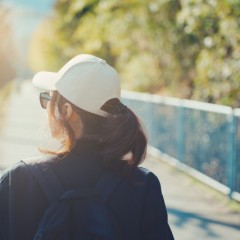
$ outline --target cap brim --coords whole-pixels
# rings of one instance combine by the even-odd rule
[[[32,82],[32,83],[34,86],[43,90],[52,91],[56,90],[56,82],[58,81],[59,77],[57,73],[51,72],[41,71],[34,75]]]

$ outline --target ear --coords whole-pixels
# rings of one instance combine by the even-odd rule
[[[61,110],[62,114],[66,120],[69,120],[71,117],[73,113],[73,109],[71,105],[72,104],[66,103],[64,103]]]

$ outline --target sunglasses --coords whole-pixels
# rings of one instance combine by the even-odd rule
[[[48,92],[41,92],[40,95],[39,99],[40,97],[40,103],[42,108],[45,109],[46,109],[47,105],[47,104],[51,99],[50,93]]]

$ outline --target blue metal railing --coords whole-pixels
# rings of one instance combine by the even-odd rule
[[[179,162],[194,169],[217,182],[226,188],[229,195],[240,193],[240,110],[235,110],[229,107],[187,100],[183,100],[174,98],[170,98],[147,94],[123,91],[123,101],[136,112],[136,113],[142,120],[147,130],[150,145],[156,148],[162,152],[175,159]]]

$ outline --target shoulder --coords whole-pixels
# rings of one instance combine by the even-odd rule
[[[5,170],[4,171],[1,177],[0,182],[1,184],[5,182],[11,180],[9,179],[13,177],[13,176],[16,177],[20,175],[24,175],[23,176],[27,174],[28,172],[28,170],[26,164],[22,161],[19,162],[10,167]]]
[[[145,195],[146,194],[150,191],[157,192],[161,192],[160,182],[157,176],[152,172],[146,168],[142,167],[137,167],[134,172],[127,181],[122,181],[125,182],[132,190],[134,189],[141,192],[141,193]]]
[[[5,197],[10,193],[10,189],[12,195],[13,191],[17,193],[21,196],[21,193],[22,189],[26,187],[30,182],[34,182],[34,181],[31,177],[30,171],[28,169],[25,163],[20,161],[4,171],[0,179],[0,198]]]
[[[162,199],[162,193],[161,184],[159,178],[152,172],[145,168],[141,167],[139,167],[138,170],[139,173],[138,174],[145,187],[145,198],[149,198],[151,202],[153,201]]]
[[[45,163],[54,158],[50,157],[44,156],[41,156],[37,157],[27,158],[22,160],[5,170],[1,176],[0,180],[0,184],[1,186],[6,185],[15,184],[19,185],[23,185],[26,181],[32,180],[33,176],[30,170],[30,166],[34,166],[33,165]]]
[[[155,183],[160,184],[158,177],[152,172],[146,168],[142,167],[138,167],[136,171],[137,178],[147,183],[148,184]]]

